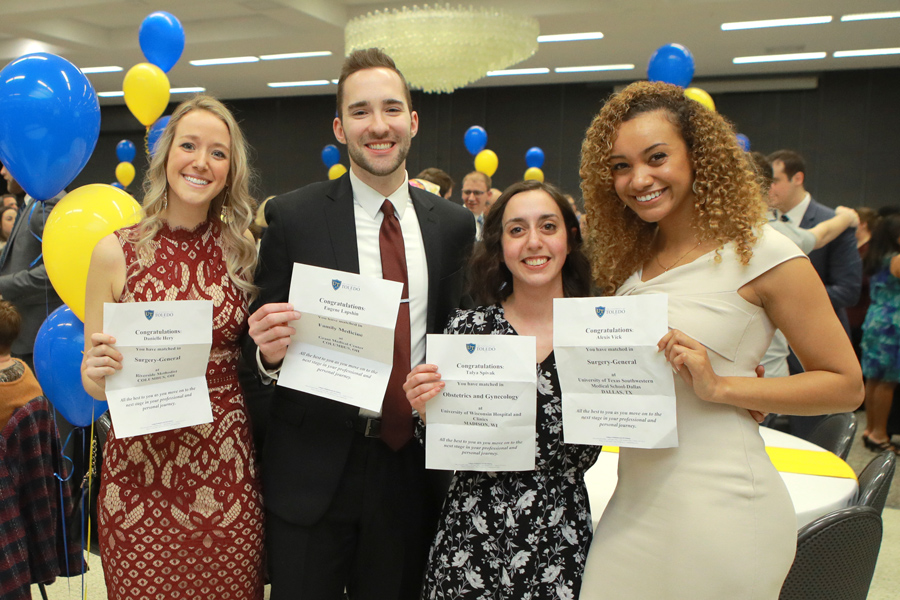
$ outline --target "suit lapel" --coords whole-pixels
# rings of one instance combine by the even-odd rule
[[[442,248],[442,241],[440,225],[434,213],[434,204],[429,194],[418,189],[410,186],[410,195],[414,205],[419,224],[426,256],[426,260],[428,271],[428,289],[427,330],[434,331],[435,308],[437,304],[437,292],[440,279],[442,260],[441,256]]]
[[[335,181],[334,185],[327,193],[323,207],[336,266],[338,270],[359,274],[359,260],[352,188],[350,182],[349,173]]]

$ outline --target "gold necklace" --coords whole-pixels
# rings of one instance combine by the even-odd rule
[[[673,268],[677,265],[686,257],[692,252],[698,248],[699,248],[702,242],[698,242],[698,244],[690,249],[673,263],[668,267],[664,266],[659,259],[660,252],[658,250],[655,256],[656,261],[660,267],[664,269],[664,272],[668,272],[669,270]]]

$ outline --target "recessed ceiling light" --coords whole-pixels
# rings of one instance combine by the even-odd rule
[[[587,32],[583,33],[560,34],[550,35],[542,35],[538,36],[537,41],[540,43],[557,42],[576,41],[600,39],[604,37],[602,32]]]
[[[893,11],[889,12],[883,12],[867,13],[843,15],[840,20],[844,22],[866,20],[885,19],[900,18],[900,11]]]
[[[259,58],[255,56],[242,56],[240,57],[219,58],[213,59],[194,60],[189,61],[192,66],[201,66],[220,65],[258,62]]]
[[[267,83],[267,86],[272,88],[295,87],[330,85],[331,82],[328,80],[312,80],[308,81],[280,82]]]
[[[862,57],[886,55],[900,54],[900,48],[882,48],[880,49],[870,49],[841,51],[836,51],[832,54],[835,58],[856,57]]]
[[[98,92],[97,95],[99,97],[124,97],[124,91],[109,91],[107,92]]]
[[[808,60],[822,59],[826,57],[826,52],[811,52],[807,53],[782,54],[774,55],[751,56],[743,57],[737,57],[733,59],[733,64],[743,64],[769,62]]]
[[[612,64],[610,65],[580,66],[576,67],[563,67],[553,69],[557,73],[567,73],[590,72],[624,70],[631,70],[635,68],[635,65],[631,64]]]
[[[794,18],[750,21],[726,23],[721,24],[721,30],[725,31],[764,28],[820,24],[831,23],[833,16],[818,16],[816,17]]]
[[[528,75],[545,74],[549,73],[549,68],[524,68],[522,69],[514,69],[490,71],[487,72],[486,76],[500,76],[523,75]]]
[[[286,59],[307,58],[316,57],[331,56],[333,52],[327,51],[317,51],[313,52],[307,52],[289,53],[281,54],[261,55],[258,57],[262,60],[281,60]]]
[[[81,69],[82,73],[86,74],[103,73],[115,72],[119,72],[123,70],[123,68],[119,66],[103,66],[101,67],[90,67]]]
[[[206,88],[202,87],[183,87],[179,88],[170,88],[170,94],[189,93],[200,93],[206,91]]]

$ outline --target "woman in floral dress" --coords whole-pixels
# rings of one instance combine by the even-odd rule
[[[93,252],[87,284],[85,324],[85,353],[82,369],[84,387],[94,398],[105,399],[105,378],[122,368],[122,356],[115,347],[116,339],[102,331],[103,303],[143,301],[208,300],[213,302],[212,343],[206,374],[213,416],[211,423],[125,438],[117,437],[114,423],[105,446],[99,505],[99,545],[110,600],[213,598],[220,600],[261,600],[263,596],[263,508],[246,407],[237,376],[240,337],[247,331],[247,298],[255,292],[251,279],[256,257],[254,243],[242,235],[252,220],[254,203],[249,194],[247,152],[241,131],[228,109],[209,96],[198,96],[178,106],[160,140],[145,181],[144,215],[140,223],[102,239]]]
[[[483,238],[470,263],[470,286],[487,305],[476,309],[458,311],[451,319],[445,331],[452,334],[525,335],[537,337],[537,383],[536,466],[534,471],[511,472],[456,472],[445,502],[438,530],[430,552],[422,597],[429,600],[446,598],[530,600],[577,598],[593,526],[583,473],[595,463],[600,447],[563,444],[560,385],[553,351],[553,298],[588,296],[590,289],[590,269],[582,250],[577,218],[563,194],[553,186],[528,180],[507,189],[487,216]],[[411,372],[405,386],[410,403],[422,418],[417,433],[424,438],[427,402],[443,388],[436,365],[420,365]]]

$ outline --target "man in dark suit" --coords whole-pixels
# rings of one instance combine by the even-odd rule
[[[289,323],[300,316],[287,304],[293,261],[386,279],[390,263],[383,261],[385,228],[399,226],[408,281],[408,359],[398,359],[396,349],[402,340],[399,316],[394,366],[381,414],[283,387],[276,387],[265,446],[263,482],[267,513],[267,545],[273,600],[288,598],[339,600],[345,592],[353,599],[389,600],[418,598],[424,564],[440,501],[430,490],[421,446],[411,437],[413,418],[407,402],[400,418],[402,437],[396,431],[398,400],[406,400],[400,385],[413,365],[424,360],[425,333],[441,332],[448,314],[460,300],[464,263],[474,236],[474,221],[467,209],[409,185],[404,162],[419,125],[406,82],[389,57],[376,48],[353,53],[344,63],[337,91],[338,116],[333,123],[336,138],[349,148],[351,171],[338,180],[313,184],[271,200],[265,212],[269,228],[262,242],[256,281],[261,294],[251,308],[250,329],[256,361],[264,378],[276,378],[294,330]]]
[[[824,284],[837,314],[849,336],[849,324],[846,312],[846,307],[855,305],[859,298],[862,276],[862,265],[856,245],[855,228],[849,228],[822,248],[810,252],[809,258]],[[770,205],[782,213],[793,223],[804,229],[808,229],[835,216],[835,211],[816,202],[805,189],[805,162],[798,153],[788,150],[780,150],[768,156],[773,168],[774,179],[770,189]]]
[[[50,312],[62,305],[62,301],[51,285],[42,258],[42,241],[44,225],[55,204],[63,197],[64,193],[42,203],[26,195],[24,207],[20,210],[6,246],[0,256],[0,296],[13,304],[22,316],[20,335],[12,346],[12,356],[21,359],[33,369],[33,351],[35,339],[39,328]],[[7,182],[8,190],[15,195],[25,193],[4,165],[0,173]]]
[[[855,239],[855,228],[848,228],[825,246],[809,253],[809,259],[822,280],[837,315],[849,335],[849,322],[845,308],[855,305],[860,295],[862,276],[862,266]],[[773,181],[769,189],[770,205],[787,218],[790,223],[798,224],[801,229],[808,229],[835,216],[835,211],[816,202],[805,189],[805,162],[799,153],[788,150],[780,150],[768,156],[773,168]],[[823,417],[791,417],[790,433],[806,439]],[[789,352],[788,365],[791,374],[803,372],[803,368],[794,353]]]

